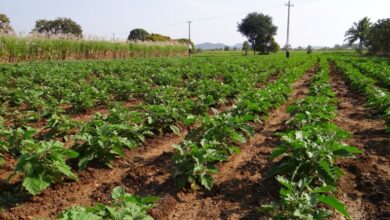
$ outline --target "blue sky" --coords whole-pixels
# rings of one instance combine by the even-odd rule
[[[261,12],[272,16],[275,24],[279,27],[276,39],[281,46],[285,44],[286,33],[287,9],[284,5],[287,0],[166,0],[144,0],[140,1],[130,0],[0,0],[0,13],[5,13],[10,17],[12,25],[17,32],[28,33],[33,27],[37,19],[53,19],[57,17],[70,17],[81,25],[85,36],[97,36],[108,39],[112,38],[114,32],[116,38],[125,39],[131,29],[141,27],[150,32],[161,33],[176,38],[188,37],[187,20],[194,20],[192,27],[192,37],[195,43],[210,42],[220,42],[232,45],[246,40],[236,30],[237,23],[249,12]],[[292,47],[309,45],[332,46],[343,41],[344,32],[356,21],[365,16],[370,17],[372,21],[390,17],[390,0],[294,0],[291,15],[291,43]]]

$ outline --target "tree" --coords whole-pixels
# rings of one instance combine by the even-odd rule
[[[271,40],[268,44],[266,48],[266,53],[273,52],[271,53],[275,53],[279,51],[280,50],[280,46],[279,45],[275,40],[272,36],[272,38]]]
[[[155,33],[151,33],[153,34],[146,36],[145,40],[149,41],[158,42],[162,42],[171,41],[171,38],[169,36],[165,36],[160,34]]]
[[[77,37],[82,37],[82,30],[81,26],[69,18],[58,18],[54,20],[47,20],[43,19],[39,20],[36,21],[35,27],[32,32],[36,32],[42,34],[46,34],[51,35],[49,34],[59,35],[63,34],[64,35],[73,35]]]
[[[280,48],[279,44],[277,44],[277,43],[273,37],[271,37],[271,39],[266,41],[266,42],[259,44],[258,45],[256,48],[256,50],[261,52],[263,54],[267,54],[273,52],[271,53],[276,53]]]
[[[370,54],[386,55],[390,55],[390,18],[386,19],[379,20],[371,27],[367,37],[366,44],[368,48]]]
[[[0,33],[3,33],[8,34],[13,32],[13,28],[10,25],[10,20],[7,15],[3,14],[0,14]]]
[[[245,56],[249,55],[248,54],[249,49],[250,51],[250,45],[248,41],[245,41],[243,44],[242,50],[244,51]]]
[[[230,47],[228,46],[224,46],[224,51],[230,51]]]
[[[364,17],[364,18],[357,22],[354,22],[353,26],[349,29],[347,31],[345,34],[345,41],[347,41],[349,45],[351,45],[358,40],[359,40],[359,46],[358,51],[361,55],[363,47],[365,44],[367,36],[368,35],[371,23],[369,18],[368,17]]]
[[[271,43],[272,45],[273,36],[276,35],[277,27],[273,25],[272,20],[270,16],[259,13],[254,12],[247,15],[238,25],[238,31],[243,35],[247,37],[252,46],[253,52],[259,51],[262,53],[268,53]]]
[[[135,41],[139,40],[141,41],[145,41],[148,36],[150,35],[146,30],[139,28],[135,29],[133,29],[130,33],[128,37],[128,40]]]
[[[306,49],[306,53],[309,54],[311,54],[313,51],[313,49],[311,45],[309,45]]]

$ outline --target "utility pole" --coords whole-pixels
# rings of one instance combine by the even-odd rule
[[[292,7],[295,5],[291,4],[290,0],[289,0],[287,4],[286,2],[286,6],[288,7],[288,13],[287,28],[287,33],[286,48],[286,58],[289,58],[289,46],[290,46],[289,42],[289,38],[290,24],[290,7]]]
[[[193,49],[191,43],[191,25],[192,21],[190,21],[186,22],[188,23],[188,32],[189,36],[188,34],[189,46],[188,44],[189,57],[191,57],[192,49]]]
[[[113,33],[113,36],[112,41],[115,41],[115,33]]]

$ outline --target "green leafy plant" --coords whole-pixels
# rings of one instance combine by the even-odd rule
[[[174,158],[177,165],[178,172],[175,174],[179,177],[178,181],[178,185],[182,187],[188,182],[190,183],[192,189],[198,189],[198,183],[204,187],[209,190],[213,187],[213,179],[212,175],[217,173],[218,171],[214,164],[217,162],[221,162],[226,160],[227,158],[226,152],[222,150],[215,146],[216,145],[221,144],[217,142],[204,144],[204,145],[200,147],[196,144],[190,141],[184,141],[183,143],[178,145],[173,145],[176,150],[176,155]],[[239,151],[238,148],[232,147],[232,150]]]
[[[72,105],[73,110],[77,112],[83,112],[91,108],[95,105],[96,100],[94,97],[99,94],[99,91],[94,87],[90,86],[86,87],[82,87],[80,86],[77,90],[72,93],[70,93],[68,97],[69,101]]]
[[[179,109],[173,106],[167,105],[146,105],[148,106],[144,106],[145,112],[146,110],[147,125],[151,130],[157,133],[161,133],[169,131],[178,134],[180,133],[180,129],[176,126],[177,121],[179,121],[182,117],[179,113]]]
[[[43,142],[38,142],[30,140],[27,140],[22,143],[22,153],[19,157],[16,165],[15,172],[23,174],[23,186],[27,191],[33,195],[39,194],[53,183],[62,182],[65,176],[73,180],[77,180],[77,176],[73,174],[71,168],[66,163],[66,159],[75,158],[79,155],[76,151],[66,149],[62,143],[53,141]]]
[[[50,129],[48,136],[51,138],[56,137],[61,137],[69,134],[72,130],[76,128],[78,124],[77,122],[72,120],[68,117],[62,114],[56,113],[55,113],[51,115],[51,116],[48,120],[45,127],[46,129]]]
[[[77,142],[73,148],[80,153],[79,164],[79,169],[84,169],[90,161],[96,160],[105,164],[110,167],[112,166],[111,162],[117,158],[117,156],[123,157],[125,155],[123,149],[124,147],[129,148],[135,148],[139,143],[144,142],[145,136],[153,134],[150,131],[141,126],[118,123],[114,117],[97,114],[93,119],[93,120],[85,124],[80,130],[76,137],[76,142]]]
[[[210,190],[213,185],[213,179],[212,175],[218,172],[215,166],[216,163],[225,161],[234,153],[240,153],[239,144],[245,143],[248,136],[254,135],[253,128],[248,123],[259,120],[259,114],[266,115],[270,110],[286,101],[288,93],[291,92],[290,84],[297,80],[307,67],[303,65],[301,71],[291,71],[282,78],[262,89],[258,89],[253,91],[245,88],[243,94],[238,95],[237,102],[230,111],[220,113],[216,111],[214,117],[207,116],[203,117],[201,124],[193,129],[187,134],[183,143],[174,146],[176,150],[174,157],[177,166],[176,175],[178,178],[178,185],[182,187],[188,182],[193,189],[199,189],[198,185],[204,186],[205,188]],[[191,124],[194,122],[193,118],[188,120],[188,118],[183,121]],[[189,85],[189,90],[193,89],[192,86],[196,87],[194,82],[193,85]]]
[[[302,220],[313,219],[317,220],[324,219],[328,219],[333,213],[329,210],[324,208],[325,205],[336,210],[346,218],[351,219],[344,205],[334,197],[327,194],[334,192],[336,188],[329,186],[311,187],[312,180],[309,178],[303,178],[296,182],[291,181],[283,177],[279,176],[276,178],[283,187],[279,192],[280,198],[281,199],[279,203],[273,203],[266,205],[262,205],[260,209],[261,212],[268,213],[273,219],[282,220]]]
[[[75,207],[71,208],[60,215],[59,215],[58,219],[65,220],[88,219],[98,220],[103,219],[114,219],[112,220],[133,219],[152,220],[153,218],[147,214],[147,211],[152,208],[155,202],[159,200],[159,198],[154,196],[144,197],[140,197],[126,193],[123,187],[120,186],[113,189],[112,193],[112,197],[113,201],[109,205],[97,204],[93,207],[86,208],[80,207]]]
[[[3,125],[3,119],[0,115],[0,166],[4,164],[5,160],[4,159],[4,155],[7,151],[8,153],[8,143],[1,137],[6,137],[4,136],[9,135],[9,131]]]
[[[23,126],[25,127],[19,127],[11,129],[9,129],[5,131],[7,139],[3,143],[8,146],[8,148],[9,152],[15,156],[19,156],[22,150],[22,145],[23,141],[32,140],[34,136],[37,132],[35,129],[28,126]]]
[[[207,189],[211,189],[213,185],[213,181],[212,174],[214,174],[218,171],[214,165],[215,163],[227,160],[229,156],[240,151],[238,144],[246,142],[246,136],[250,136],[254,135],[253,129],[249,126],[246,123],[255,119],[250,115],[246,115],[242,117],[235,117],[228,113],[224,114],[220,114],[216,117],[204,117],[202,123],[199,127],[192,130],[189,133],[182,144],[175,145],[176,152],[174,159],[177,165],[177,170],[176,174],[179,178],[179,185],[184,186],[188,181],[193,189],[198,189],[197,184],[199,183]]]
[[[349,134],[341,129],[331,122],[335,117],[336,105],[334,98],[334,94],[329,84],[329,71],[327,62],[320,62],[321,69],[312,79],[312,85],[309,90],[309,95],[288,109],[292,113],[292,117],[289,121],[290,129],[286,132],[278,134],[282,137],[282,143],[274,150],[270,156],[271,160],[279,157],[278,165],[272,168],[268,174],[268,177],[276,175],[283,175],[276,178],[283,187],[279,193],[281,199],[279,203],[272,203],[269,205],[264,205],[260,210],[271,214],[272,218],[277,219],[326,219],[331,216],[331,212],[324,208],[324,205],[337,210],[345,217],[349,219],[350,217],[343,204],[331,195],[337,186],[337,181],[342,174],[341,169],[335,165],[336,159],[362,153],[359,149],[343,144],[342,140],[348,138]]]
[[[271,169],[268,175],[287,174],[292,174],[291,179],[294,181],[304,177],[309,176],[326,184],[331,185],[336,185],[336,181],[340,176],[342,172],[338,167],[334,165],[336,159],[341,157],[352,156],[357,153],[361,153],[361,150],[341,143],[340,141],[349,137],[349,134],[331,123],[322,123],[315,125],[306,125],[298,131],[293,130],[286,133],[281,133],[283,144],[279,145],[270,155],[270,159],[274,159],[281,156],[282,158],[278,165]]]

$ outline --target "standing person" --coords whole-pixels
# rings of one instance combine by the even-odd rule
[[[192,46],[193,45],[189,44],[188,45],[189,56],[191,56],[192,52]]]

